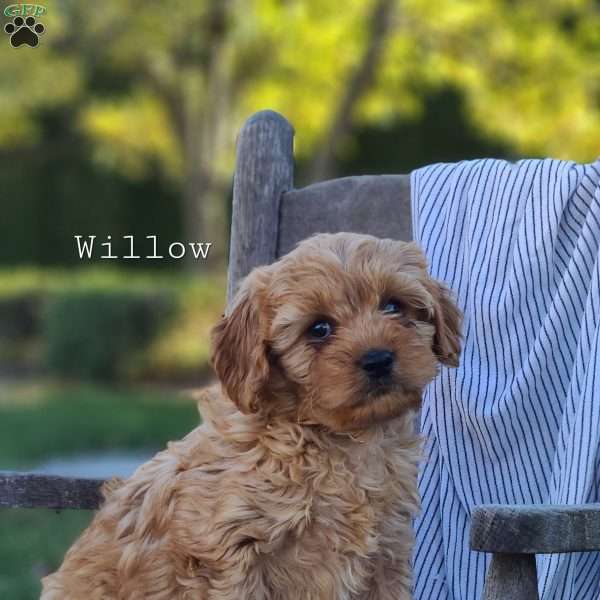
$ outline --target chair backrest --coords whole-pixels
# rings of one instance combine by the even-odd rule
[[[262,111],[249,118],[241,131],[238,139],[228,277],[228,300],[232,296],[240,280],[256,266],[270,263],[293,248],[296,243],[315,233],[349,231],[402,240],[411,240],[410,175],[361,176],[330,180],[298,189],[293,186],[293,128],[285,118],[272,111]],[[103,481],[38,475],[0,472],[0,507],[34,507],[88,509],[97,507],[100,500],[99,489]]]
[[[412,240],[410,193],[410,175],[382,175],[349,177],[322,182],[294,190],[293,171],[293,128],[285,118],[272,111],[261,111],[248,119],[238,138],[228,276],[228,299],[230,300],[241,279],[257,266],[270,263],[293,248],[299,241],[315,233],[346,231],[369,234],[401,240]]]

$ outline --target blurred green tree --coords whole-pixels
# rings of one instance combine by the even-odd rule
[[[284,113],[297,126],[296,154],[310,157],[307,180],[333,176],[337,160],[350,152],[357,127],[396,122],[399,117],[419,116],[426,92],[450,85],[461,92],[472,120],[484,132],[524,154],[547,155],[582,160],[596,158],[600,148],[600,10],[593,0],[402,0],[348,0],[342,5],[331,0],[170,0],[108,0],[98,3],[48,1],[47,31],[38,49],[14,51],[7,43],[2,50],[3,72],[0,84],[0,147],[35,142],[39,110],[68,103],[76,126],[92,141],[96,160],[133,178],[142,177],[149,166],[158,163],[163,171],[181,186],[187,239],[194,240],[226,236],[224,199],[230,184],[235,135],[246,115],[266,106]]]

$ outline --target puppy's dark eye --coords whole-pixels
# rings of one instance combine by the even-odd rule
[[[404,305],[400,302],[396,300],[392,299],[382,304],[381,309],[384,314],[399,314],[404,312]]]
[[[307,332],[310,337],[316,340],[322,340],[330,336],[333,331],[333,325],[329,321],[325,320],[318,320],[310,326]]]

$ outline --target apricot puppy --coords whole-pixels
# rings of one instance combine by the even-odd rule
[[[138,469],[130,479],[105,488],[105,501],[88,529],[71,548],[58,572],[43,579],[42,600],[367,600],[408,600],[411,596],[412,518],[419,506],[416,479],[420,443],[413,426],[414,411],[419,408],[423,388],[436,376],[438,363],[457,366],[460,347],[460,314],[445,287],[428,276],[424,256],[415,244],[351,234],[321,234],[306,240],[275,264],[255,269],[245,280],[226,314],[213,330],[213,364],[222,386],[204,391],[202,403],[203,424]]]

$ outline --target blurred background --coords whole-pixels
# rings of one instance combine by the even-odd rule
[[[283,113],[296,128],[296,185],[349,174],[404,173],[428,163],[483,157],[552,157],[593,162],[600,152],[600,2],[580,0],[347,0],[342,4],[329,0],[102,0],[47,0],[39,20],[46,27],[37,47],[12,47],[6,33],[0,45],[0,468],[103,477],[116,473],[127,474],[166,443],[185,434],[201,421],[189,391],[210,381],[208,332],[224,306],[235,137],[247,116],[269,107]],[[27,600],[39,597],[39,577],[58,567],[66,549],[90,519],[90,513],[0,509],[0,599]],[[212,243],[207,260],[101,259],[101,245],[109,236],[116,256],[128,255],[131,235],[140,256],[153,253],[149,236],[156,236],[159,253],[174,241]],[[97,236],[93,259],[79,258],[75,236]],[[4,13],[3,26],[14,18]]]

